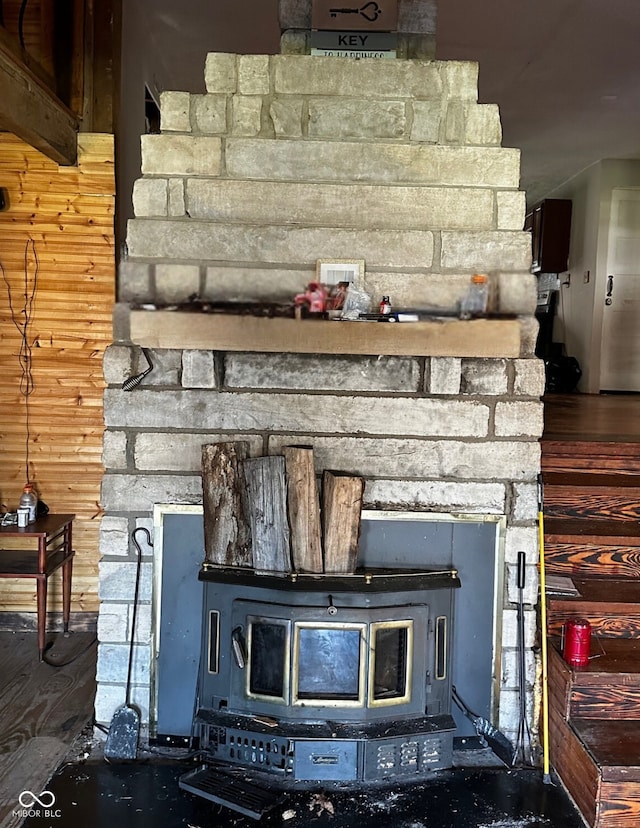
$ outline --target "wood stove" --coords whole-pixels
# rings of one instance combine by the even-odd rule
[[[212,763],[253,772],[273,785],[304,789],[335,784],[352,785],[424,780],[437,769],[451,767],[455,724],[451,714],[451,650],[454,592],[460,585],[456,570],[370,570],[350,575],[260,574],[242,569],[204,565],[199,576],[204,583],[204,610],[200,675],[195,727],[201,746]],[[182,787],[201,794],[192,778],[181,781]]]

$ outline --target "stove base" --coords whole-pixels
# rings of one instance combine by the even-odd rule
[[[266,723],[255,718],[201,710],[197,718],[201,748],[211,756],[212,761],[237,768],[251,769],[273,777],[273,783],[307,790],[328,783],[351,785],[417,782],[427,779],[434,771],[452,767],[455,723],[451,716],[446,715],[362,725],[327,722],[312,724],[278,722]]]

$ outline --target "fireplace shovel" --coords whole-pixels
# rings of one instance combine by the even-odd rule
[[[514,757],[514,749],[508,738],[491,724],[488,720],[473,713],[466,705],[457,692],[456,688],[452,687],[453,700],[467,718],[471,721],[475,728],[477,734],[508,767],[513,767]]]
[[[125,703],[114,712],[105,744],[104,757],[110,760],[134,760],[137,756],[140,726],[140,718],[139,711],[130,704],[130,694],[138,601],[139,595],[142,555],[142,551],[136,539],[136,533],[140,531],[145,532],[149,546],[153,546],[149,532],[146,528],[138,527],[131,535],[138,554],[136,571],[135,590],[132,614],[132,621]]]

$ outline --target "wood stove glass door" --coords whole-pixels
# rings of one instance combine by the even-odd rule
[[[294,704],[354,706],[364,706],[365,692],[366,638],[366,625],[353,623],[296,622],[294,628],[294,649],[292,687]]]

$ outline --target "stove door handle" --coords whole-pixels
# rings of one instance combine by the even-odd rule
[[[236,627],[232,632],[231,636],[232,652],[237,665],[240,669],[244,669],[246,665],[246,649],[242,627]]]

